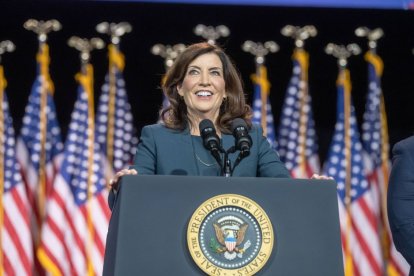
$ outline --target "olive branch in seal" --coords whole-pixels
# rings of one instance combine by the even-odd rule
[[[218,254],[222,253],[226,251],[225,247],[220,246],[220,245],[215,238],[211,237],[209,245],[210,247],[213,251],[214,252]]]

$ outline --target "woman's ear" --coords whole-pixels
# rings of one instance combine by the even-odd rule
[[[178,94],[183,97],[184,95],[184,94],[181,88],[182,88],[181,84],[177,84],[177,86],[176,86]]]

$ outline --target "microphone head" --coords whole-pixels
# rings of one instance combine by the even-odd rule
[[[206,149],[210,151],[213,156],[222,170],[222,175],[223,173],[223,166],[221,160],[220,152],[224,152],[224,151],[221,146],[220,139],[216,133],[215,127],[211,120],[207,119],[203,119],[199,124],[199,129],[201,137],[203,141],[203,145]]]
[[[237,128],[241,127],[245,129],[247,131],[248,128],[246,123],[245,120],[244,120],[240,118],[237,118],[232,121],[231,127],[233,134],[234,134],[237,129]]]
[[[199,124],[199,126],[200,134],[203,140],[203,144],[205,148],[211,151],[219,151],[220,140],[216,133],[216,131],[214,125],[211,120],[207,119],[203,119]]]
[[[203,136],[203,132],[204,133],[212,131],[215,133],[215,129],[214,125],[211,120],[207,119],[203,119],[199,124],[199,128],[201,136]]]
[[[233,135],[235,137],[235,141],[236,149],[240,150],[244,156],[248,156],[250,152],[250,148],[252,144],[252,140],[248,132],[248,128],[247,124],[244,119],[239,118],[235,118],[237,119],[234,119],[231,126]]]

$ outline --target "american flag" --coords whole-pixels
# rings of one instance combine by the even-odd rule
[[[388,275],[408,275],[409,271],[409,265],[401,255],[396,250],[391,237],[387,215],[386,206],[386,198],[388,181],[390,169],[388,128],[384,101],[381,88],[381,78],[383,70],[383,63],[380,57],[372,51],[368,51],[365,56],[368,63],[368,72],[369,82],[366,106],[362,128],[363,132],[362,137],[365,155],[364,162],[368,178],[374,197],[374,206],[380,227],[384,256]]]
[[[0,170],[0,262],[0,275],[33,275],[33,257],[32,238],[30,230],[30,219],[29,210],[30,208],[25,187],[21,177],[20,166],[16,159],[15,142],[15,135],[13,127],[12,119],[9,113],[9,107],[5,91],[6,82],[4,78],[3,66],[0,66]]]
[[[271,106],[269,99],[270,87],[270,83],[267,77],[267,68],[263,65],[258,65],[257,67],[256,74],[251,75],[251,78],[254,84],[253,107],[253,115],[252,122],[255,124],[261,125],[263,129],[264,135],[272,146],[274,148],[276,148],[275,132],[274,125],[274,121]]]
[[[351,98],[351,85],[349,71],[341,67],[338,80],[337,121],[335,127],[334,135],[331,144],[327,161],[324,168],[324,174],[331,176],[337,181],[340,220],[343,251],[344,252],[345,272],[345,276],[358,275],[364,276],[367,275],[383,275],[383,271],[382,256],[374,204],[372,196],[372,192],[364,171],[362,144],[361,145],[355,113]]]
[[[136,130],[133,125],[133,118],[125,87],[125,82],[122,74],[125,62],[124,57],[116,45],[109,45],[109,71],[106,76],[105,83],[102,87],[102,93],[99,100],[98,107],[96,128],[97,132],[97,139],[103,152],[106,156],[111,168],[106,175],[109,176],[112,174],[111,170],[118,171],[128,166],[134,156],[138,140],[136,137]]]
[[[99,145],[95,139],[93,100],[93,74],[91,65],[87,64],[77,78],[80,83],[77,99],[69,128],[64,150],[64,156],[61,168],[54,183],[52,192],[47,205],[47,215],[42,230],[41,247],[38,251],[38,255],[45,268],[54,275],[102,275],[103,261],[106,237],[110,214],[107,204],[107,190],[103,170],[103,156],[100,150]]]
[[[311,105],[311,98],[308,88],[308,54],[305,50],[297,48],[294,52],[293,57],[293,73],[286,94],[279,126],[278,135],[278,150],[280,157],[294,178],[309,178],[315,173],[319,173],[320,168],[314,123]]]
[[[50,195],[52,184],[59,168],[62,156],[63,146],[60,128],[56,116],[55,105],[53,99],[54,88],[49,73],[49,49],[47,44],[41,43],[37,57],[37,67],[38,73],[30,94],[28,103],[26,107],[20,134],[17,141],[17,157],[22,169],[22,173],[30,202],[32,232],[36,246],[38,242],[42,221],[44,217],[45,206],[47,198]]]

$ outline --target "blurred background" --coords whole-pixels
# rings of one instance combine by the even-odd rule
[[[225,49],[240,70],[248,102],[259,108],[255,113],[261,122],[279,131],[279,124],[283,127],[278,137],[280,155],[293,177],[308,178],[324,164],[324,173],[334,177],[337,183],[345,275],[408,275],[408,266],[393,245],[389,231],[386,206],[390,146],[414,133],[414,21],[413,0],[318,0],[170,1],[0,1],[0,41],[11,40],[16,46],[15,52],[0,56],[7,84],[8,110],[5,96],[0,111],[0,139],[3,143],[0,158],[0,232],[2,242],[0,253],[0,274],[13,275],[43,275],[45,269],[57,275],[100,275],[102,271],[106,236],[111,212],[107,205],[108,181],[115,172],[129,165],[136,145],[132,125],[139,131],[144,125],[156,123],[163,98],[160,84],[166,69],[163,58],[150,52],[155,44],[173,45],[181,43],[187,45],[206,40],[193,32],[197,25],[213,26],[226,25],[230,35],[217,39],[216,43]],[[96,32],[96,26],[102,22],[129,22],[133,31],[122,36],[119,48],[125,57],[124,82],[120,76],[122,56],[112,48],[111,74],[102,90],[109,65],[108,48],[92,51],[90,63],[94,66],[93,85],[84,66],[81,86],[74,77],[81,69],[80,53],[67,44],[72,35],[84,38],[101,37],[108,45],[110,36]],[[361,54],[349,56],[348,61],[356,119],[350,114],[337,116],[337,109],[348,104],[337,104],[338,92],[349,88],[344,69],[338,82],[338,59],[324,52],[329,42],[344,46],[355,43],[361,48]],[[265,62],[270,89],[267,102],[271,107],[271,114],[265,113],[257,96],[267,85],[254,85],[251,76],[256,73],[256,79],[263,77],[263,70],[256,69],[255,57],[241,48],[246,40],[257,42],[275,41],[281,49],[266,56]],[[367,37],[357,37],[355,31],[359,26],[374,30],[380,27],[385,35],[376,41],[376,53],[384,62],[381,84],[369,79],[368,63],[363,56],[369,50]],[[306,62],[291,62],[295,47],[294,39],[282,35],[281,30],[287,25],[298,26],[313,25],[317,30],[317,35],[306,40],[304,48],[309,55],[308,79],[299,79],[306,74]],[[39,42],[37,34],[22,27],[28,19],[45,20],[57,19],[63,29],[47,34],[51,61],[48,68],[47,44]],[[95,91],[96,126],[91,115],[88,93],[92,85]],[[381,62],[372,50],[371,59],[378,73]],[[363,133],[364,150],[357,134],[356,127]],[[306,90],[306,82],[312,99],[310,108]],[[3,96],[4,81],[0,77],[0,91]],[[10,124],[9,113],[13,119],[15,133]],[[43,62],[38,67],[36,59],[37,54]],[[54,93],[49,81],[48,72],[54,84]],[[371,102],[366,105],[370,86]],[[337,53],[346,54],[343,48],[337,48]],[[64,152],[58,124],[65,144]],[[5,51],[4,44],[0,44],[0,53]],[[314,127],[310,115],[313,111]],[[98,130],[94,137],[93,126]],[[19,137],[16,149],[15,136]],[[56,107],[55,117],[53,99]]]
[[[210,1],[195,1],[191,3],[166,3],[170,1],[2,1],[0,7],[3,12],[0,27],[1,40],[8,39],[16,43],[16,51],[2,58],[8,84],[7,91],[15,126],[18,134],[31,86],[36,76],[36,56],[38,41],[35,34],[24,29],[22,24],[29,18],[41,20],[58,19],[63,27],[61,31],[51,33],[48,38],[51,59],[50,73],[55,85],[55,99],[58,118],[64,138],[76,98],[77,84],[73,77],[80,69],[79,53],[66,45],[72,35],[89,38],[97,36],[109,43],[109,37],[95,32],[95,26],[101,22],[129,22],[133,28],[132,32],[122,37],[121,49],[125,55],[126,63],[124,77],[136,127],[139,131],[143,125],[157,122],[158,111],[162,103],[162,95],[159,84],[165,71],[164,59],[149,52],[155,43],[171,44],[182,43],[186,45],[204,40],[192,32],[197,24],[212,25],[226,25],[231,32],[229,36],[217,40],[237,65],[243,78],[247,97],[251,102],[253,90],[250,75],[255,72],[254,57],[240,49],[245,40],[262,41],[274,40],[280,47],[279,52],[267,56],[268,77],[271,84],[270,99],[276,126],[280,117],[284,97],[292,71],[293,40],[281,35],[280,29],[288,24],[296,26],[313,25],[319,30],[317,36],[306,41],[305,49],[309,52],[309,90],[313,100],[312,104],[321,160],[325,159],[335,122],[336,96],[337,60],[323,51],[329,42],[341,44],[357,43],[364,52],[368,49],[366,38],[357,37],[353,32],[357,27],[382,28],[385,35],[378,42],[377,52],[384,62],[382,85],[389,125],[390,145],[414,132],[414,80],[413,76],[414,58],[412,51],[414,47],[414,14],[408,1],[308,1],[226,1],[233,4],[206,4]],[[352,93],[359,123],[364,112],[368,83],[367,63],[361,54],[348,59],[352,83]],[[93,51],[91,61],[95,70],[95,97],[98,99],[108,65],[107,50]],[[214,0],[210,3],[226,2]]]

